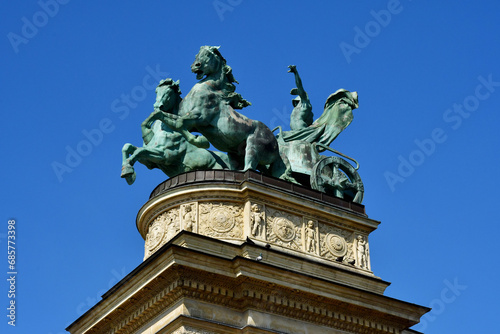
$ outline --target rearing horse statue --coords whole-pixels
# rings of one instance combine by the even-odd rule
[[[141,125],[144,143],[144,147],[137,147],[129,143],[125,144],[122,150],[122,170],[121,177],[126,179],[128,184],[133,184],[137,176],[133,167],[137,161],[151,169],[158,168],[171,177],[188,171],[214,169],[230,169],[229,162],[226,155],[220,152],[209,151],[200,147],[208,147],[209,143],[203,136],[197,137],[185,131],[175,131],[158,121],[166,114],[176,114],[181,100],[180,94],[179,83],[169,78],[161,81],[156,90],[157,96],[153,112]]]
[[[200,132],[216,149],[227,153],[232,165],[241,170],[258,169],[273,176],[293,181],[286,156],[280,156],[277,140],[269,128],[260,121],[250,119],[234,110],[248,106],[250,103],[242,98],[240,94],[235,93],[234,77],[230,68],[220,53],[218,47],[208,46],[202,46],[191,67],[192,72],[196,73],[196,78],[199,80],[180,104],[178,115],[165,114],[162,120],[169,126],[177,130],[181,129]]]

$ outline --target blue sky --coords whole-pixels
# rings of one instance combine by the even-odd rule
[[[333,142],[332,147],[359,160],[366,192],[364,202],[369,217],[383,222],[369,238],[373,272],[393,284],[385,291],[388,296],[435,308],[415,329],[431,333],[485,333],[498,326],[489,320],[498,317],[498,239],[499,229],[498,196],[500,77],[500,3],[496,1],[315,1],[259,1],[237,0],[203,1],[111,1],[44,0],[4,2],[0,22],[1,92],[0,97],[2,158],[2,221],[0,225],[0,266],[7,278],[7,221],[16,220],[17,279],[16,283],[17,327],[7,326],[8,286],[6,279],[0,280],[0,332],[63,334],[64,328],[97,302],[102,294],[142,261],[144,242],[135,228],[135,216],[155,186],[167,177],[138,164],[136,184],[130,186],[120,177],[121,149],[124,143],[141,144],[140,122],[153,110],[155,81],[168,76],[180,81],[184,96],[196,81],[189,67],[201,45],[219,45],[239,84],[236,91],[253,104],[242,112],[271,126],[288,126],[294,81],[286,66],[296,64],[318,118],[328,95],[341,88],[359,92],[359,108],[351,125]]]

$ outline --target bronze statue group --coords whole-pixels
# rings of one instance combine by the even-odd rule
[[[291,89],[291,95],[298,95],[292,101],[294,107],[290,119],[290,131],[280,131],[276,136],[264,123],[249,118],[235,110],[245,108],[251,104],[235,92],[237,82],[218,47],[202,46],[190,68],[199,80],[185,97],[181,98],[180,83],[169,78],[161,81],[156,89],[156,100],[153,111],[141,125],[143,141],[142,148],[126,143],[122,150],[123,159],[121,176],[131,185],[137,176],[133,166],[138,161],[150,169],[159,168],[169,177],[196,170],[227,169],[244,171],[249,169],[258,170],[265,174],[299,184],[297,173],[309,175],[312,181],[303,184],[342,198],[346,195],[357,202],[361,201],[363,188],[357,170],[344,160],[337,157],[330,164],[323,161],[321,170],[317,170],[317,165],[325,158],[317,152],[328,150],[350,159],[350,158],[328,147],[331,143],[353,120],[352,110],[358,107],[357,93],[341,89],[328,97],[322,115],[314,122],[312,107],[296,67],[290,64],[289,71],[295,75],[296,88]],[[296,150],[297,143],[311,150],[307,155],[310,161],[303,159],[300,168],[293,163],[302,152]],[[217,151],[208,150],[211,144]]]

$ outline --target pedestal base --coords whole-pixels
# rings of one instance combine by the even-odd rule
[[[375,278],[316,262],[300,261],[300,258],[246,242],[238,245],[182,231],[103,296],[103,300],[68,328],[72,334],[91,333],[283,333],[291,334],[306,333],[324,334],[329,333],[409,333],[407,329],[417,323],[428,308],[400,301],[345,284],[353,281],[364,282],[366,287],[382,289],[387,283]],[[287,269],[272,263],[288,261]],[[322,279],[312,273],[322,273]],[[261,253],[262,260],[256,260]]]
[[[136,225],[145,241],[145,261],[102,297],[100,302],[67,328],[72,334],[95,333],[207,333],[282,333],[286,334],[369,333],[416,333],[410,329],[430,309],[383,296],[388,283],[375,276],[371,270],[368,236],[380,223],[366,217],[363,206],[348,202],[252,172],[209,171],[183,174],[160,185],[139,212]]]

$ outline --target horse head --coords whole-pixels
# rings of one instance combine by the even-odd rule
[[[235,79],[230,66],[226,65],[226,59],[220,54],[219,47],[211,46],[202,46],[195,58],[195,60],[191,66],[192,73],[196,73],[196,78],[202,82],[211,81],[211,89],[220,90],[224,92],[224,99],[235,109],[241,109],[247,106],[251,105],[251,103],[241,97],[241,95],[235,92],[236,87],[233,83],[239,83]]]
[[[170,78],[164,79],[166,80],[161,80],[155,91],[156,95],[156,101],[154,104],[154,109],[159,109],[165,112],[169,112],[171,113],[176,111],[178,106],[181,101],[181,97],[180,96],[181,92],[179,86],[179,81],[174,81]]]
[[[219,47],[211,46],[202,46],[199,51],[195,58],[195,60],[191,66],[192,73],[196,73],[197,80],[200,80],[213,74],[220,73],[220,72],[226,64],[226,60],[222,56],[219,51]]]

